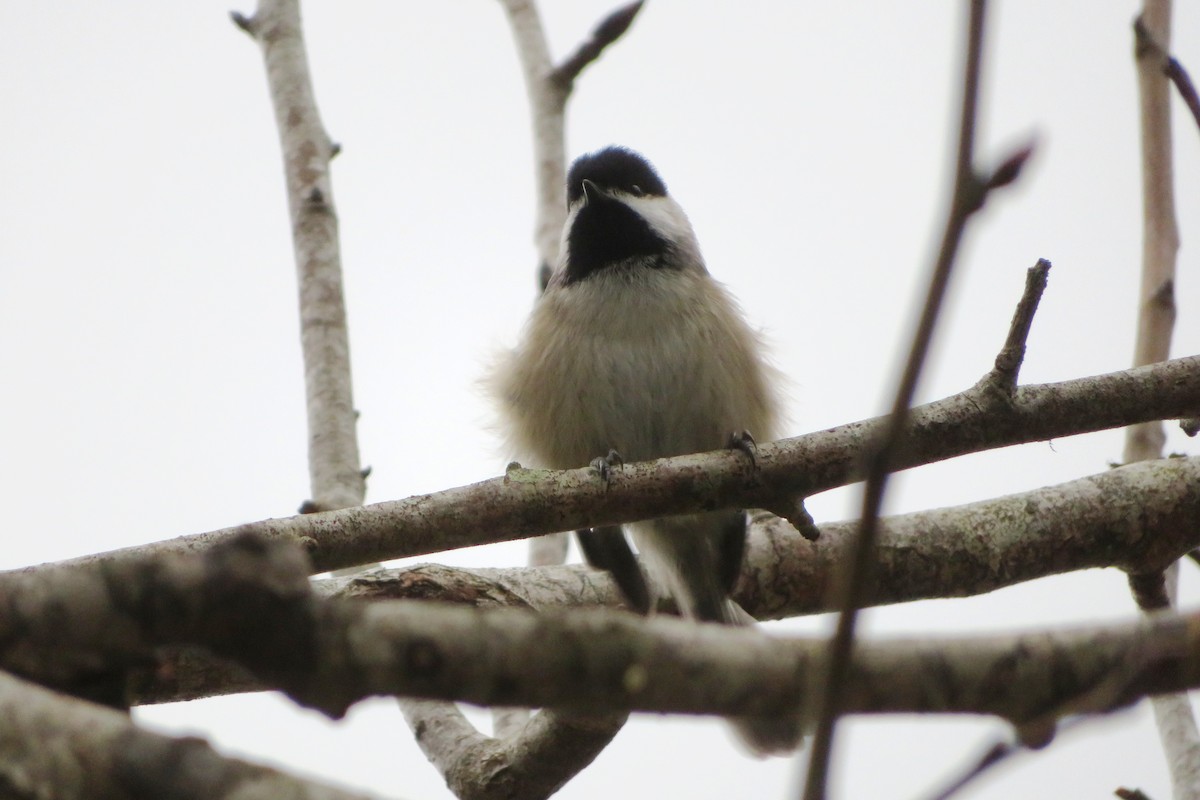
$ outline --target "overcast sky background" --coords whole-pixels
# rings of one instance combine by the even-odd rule
[[[16,567],[292,513],[308,493],[295,282],[278,144],[258,48],[229,22],[225,3],[24,3],[0,2],[0,107],[4,107],[0,252],[0,486],[8,517],[0,567]],[[648,155],[691,217],[713,274],[729,285],[772,343],[775,363],[791,377],[790,430],[796,434],[872,416],[884,408],[946,205],[964,3],[694,2],[651,0],[630,32],[581,78],[569,109],[569,153],[621,142]],[[490,412],[475,383],[497,347],[513,342],[535,296],[532,163],[526,95],[507,25],[494,0],[307,3],[304,10],[311,65],[325,126],[344,149],[334,164],[334,198],[340,215],[359,431],[370,503],[464,484],[498,475],[508,459],[489,430]],[[1023,382],[1056,381],[1127,368],[1131,358],[1141,240],[1138,132],[1131,26],[1136,2],[994,3],[988,27],[979,158],[990,164],[1033,135],[1038,152],[1017,186],[995,197],[970,230],[920,398],[935,399],[967,388],[992,366],[1027,270],[1041,256],[1055,264],[1029,342]],[[344,722],[330,723],[270,695],[143,709],[136,716],[159,730],[204,735],[223,750],[394,797],[447,798],[390,700],[359,704]],[[639,716],[559,797],[785,798],[795,783],[797,762],[742,757],[719,721]],[[1122,784],[1167,799],[1170,785],[1147,704],[1079,728],[1044,750],[1013,759],[965,795],[972,798],[1105,797]],[[835,795],[841,797],[922,797],[1006,729],[989,719],[852,719],[838,743]],[[867,614],[870,634],[1012,630],[1135,618],[1122,573],[1096,570],[960,600],[907,604]],[[1111,432],[961,458],[908,473],[892,483],[890,512],[967,502],[1100,473],[1121,456],[1121,433]],[[1182,233],[1174,355],[1200,353],[1200,316],[1195,307],[1200,206],[1200,135],[1175,101],[1176,184]],[[541,5],[554,53],[566,54],[613,6],[611,0],[547,0]],[[1177,3],[1174,52],[1200,74],[1200,4]],[[438,555],[446,564],[522,564],[522,543]],[[858,493],[850,488],[810,500],[818,522],[854,515]],[[1185,605],[1200,597],[1195,565],[1183,567]],[[784,630],[827,631],[825,618],[777,625]],[[1194,455],[1200,447],[1173,431],[1169,449]]]

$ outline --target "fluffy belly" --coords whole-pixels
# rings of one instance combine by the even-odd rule
[[[722,289],[711,281],[694,281],[688,275],[649,275],[643,282],[598,279],[545,294],[539,302],[524,340],[501,373],[498,387],[518,457],[533,465],[555,468],[579,467],[615,448],[627,462],[721,448],[733,431],[744,429],[759,437],[769,437],[769,402],[753,333],[746,327]]]

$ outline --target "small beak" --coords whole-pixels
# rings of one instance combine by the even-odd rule
[[[602,192],[599,186],[589,179],[583,179],[582,185],[585,203],[596,199]]]

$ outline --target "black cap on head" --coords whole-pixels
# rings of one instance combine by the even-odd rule
[[[567,180],[567,194],[568,204],[583,197],[583,180],[589,180],[601,188],[622,191],[637,195],[664,196],[668,193],[665,184],[647,160],[639,154],[624,147],[612,146],[579,157],[570,168]]]

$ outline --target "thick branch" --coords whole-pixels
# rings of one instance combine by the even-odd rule
[[[57,587],[66,597],[34,593],[29,600],[56,617],[59,627],[44,627],[40,640],[23,643],[24,665],[46,663],[54,652],[109,665],[142,661],[164,644],[198,645],[248,666],[267,686],[282,689],[299,702],[336,717],[361,698],[391,694],[492,705],[546,707],[588,714],[632,709],[739,716],[779,714],[781,709],[800,709],[819,676],[826,653],[822,638],[772,639],[756,629],[708,625],[662,616],[645,619],[629,613],[595,609],[530,610],[513,608],[479,609],[432,602],[329,600],[310,595],[298,548],[248,537],[206,555],[166,559],[153,570],[116,566],[93,570],[111,598],[95,593],[79,598],[74,587]],[[1200,616],[1155,616],[1134,625],[1018,636],[878,642],[862,646],[849,672],[845,707],[848,712],[946,711],[997,714],[1022,725],[1042,725],[1058,715],[1108,709],[1141,696],[1200,685]],[[32,628],[36,621],[21,617],[10,624]],[[8,630],[2,640],[20,641]]]
[[[262,49],[283,155],[299,289],[301,337],[305,368],[311,498],[303,507],[306,511],[327,510],[362,505],[366,483],[360,466],[350,374],[349,346],[338,238],[338,225],[328,165],[336,150],[323,126],[315,102],[302,33],[298,0],[262,0],[253,18],[234,14],[234,22],[254,38]]]
[[[1200,516],[1200,457],[1141,463],[1053,487],[957,507],[882,519],[874,585],[865,602],[876,605],[935,597],[964,596],[1076,569],[1116,566],[1133,574],[1150,573],[1200,545],[1200,528],[1191,522]],[[375,600],[401,598],[450,602],[482,608],[504,605],[550,610],[567,605],[620,606],[620,595],[605,573],[581,566],[466,570],[432,564],[316,582],[320,596]],[[857,524],[851,522],[827,524],[819,541],[808,542],[780,519],[756,520],[735,597],[744,608],[763,619],[830,610],[831,586],[844,566]],[[135,671],[134,702],[162,702],[264,687],[259,683],[192,649],[160,653],[158,669]],[[39,646],[49,665],[60,668],[67,662],[58,631],[35,613],[41,607],[52,620],[61,620],[62,594],[84,584],[76,576],[40,573],[3,585],[13,598],[24,598],[24,616],[12,616],[12,624],[34,631],[51,631]],[[103,625],[108,630],[138,629],[142,625],[120,617]],[[86,596],[89,613],[104,602],[100,591]],[[76,641],[69,651],[90,654],[97,644]],[[37,666],[38,676],[54,675]]]
[[[295,592],[297,571],[285,580],[288,548],[245,542],[220,559],[233,566],[189,587],[187,597],[203,596],[205,603],[184,608],[184,628],[163,630],[159,619],[146,630],[173,642],[183,636],[239,660],[301,703],[337,717],[357,700],[384,693],[485,704],[564,708],[589,713],[622,709],[765,716],[800,707],[824,655],[823,638],[773,639],[754,629],[731,629],[664,617],[649,618],[605,610],[474,609],[438,603],[402,601],[367,603],[318,599]],[[1200,615],[1193,617],[1155,617],[1136,625],[1020,636],[881,642],[862,647],[848,684],[847,711],[947,711],[997,714],[1022,724],[1051,714],[1106,709],[1144,694],[1200,685]],[[255,609],[240,625],[202,624],[232,603]],[[161,582],[152,598],[172,597]],[[999,665],[1006,664],[1004,681],[994,680]],[[1108,685],[1112,674],[1122,675],[1119,683]],[[269,631],[269,647],[260,640]]]
[[[546,710],[533,715],[515,735],[499,738],[483,736],[451,704],[433,701],[409,700],[402,704],[405,716],[422,750],[446,780],[451,791],[461,800],[475,800],[479,798],[544,798],[550,796],[594,759],[623,725],[627,717],[626,713],[580,716]]]
[[[305,781],[265,767],[218,755],[207,743],[195,738],[174,739],[142,730],[126,714],[64,696],[0,672],[0,783],[5,797],[54,798],[58,800],[125,800],[131,798],[202,798],[238,800],[365,800],[365,796]]]
[[[401,698],[399,705],[423,752],[460,800],[476,800],[548,797],[591,762],[624,725],[627,713],[579,716],[544,710],[531,718],[526,709],[493,709],[494,737],[480,734],[454,703]],[[408,596],[467,604],[477,608],[529,607],[528,600],[496,583],[477,581],[472,586],[460,585],[460,591],[447,591],[427,576],[414,576],[412,581],[403,581],[412,592]],[[379,597],[382,586],[379,576],[390,571],[378,570],[367,574],[329,579],[323,583],[341,588],[324,596],[355,597]]]
[[[509,475],[458,488],[351,509],[258,522],[85,557],[48,566],[59,567],[153,557],[162,554],[200,551],[247,531],[298,541],[306,547],[318,572],[374,561],[419,555],[600,524],[614,524],[704,508],[731,507],[779,507],[785,498],[808,495],[860,480],[863,450],[875,438],[884,418],[874,418],[758,447],[757,468],[749,475],[744,457],[725,451],[629,464],[614,472],[606,489],[590,468],[561,471],[512,470]],[[1200,391],[1200,357],[1189,357],[1102,376],[1020,388],[1010,400],[977,388],[911,410],[896,468],[908,468],[972,452],[1118,427],[1135,422],[1194,416]]]
[[[392,693],[477,703],[571,708],[589,713],[622,708],[669,712],[767,716],[799,707],[823,658],[825,644],[822,638],[774,639],[757,630],[700,625],[669,617],[642,618],[621,612],[585,609],[535,612],[517,609],[475,610],[446,605],[390,601],[364,605],[332,602],[318,604],[315,619],[322,645],[312,672],[289,658],[292,672],[279,681],[298,701],[337,716],[359,698]],[[851,669],[846,708],[849,712],[943,712],[996,714],[1021,724],[1060,714],[1107,710],[1149,694],[1200,686],[1200,615],[1159,615],[1134,624],[1014,636],[882,641],[863,646]],[[994,680],[1002,667],[1006,680]]]
[[[1200,517],[1200,458],[1177,458],[1131,465],[1062,484],[975,503],[882,518],[869,606],[943,597],[963,597],[1074,570],[1109,567],[1135,574],[1153,572],[1200,545],[1200,527],[1191,522]],[[477,604],[480,597],[514,598],[509,603],[543,610],[563,605],[622,605],[619,593],[604,573],[581,566],[466,570],[434,565],[419,566],[318,583],[337,596],[364,598],[413,598]],[[755,519],[735,600],[759,619],[777,619],[832,610],[831,589],[847,559],[857,522],[826,523],[819,541],[808,542],[780,519]]]

